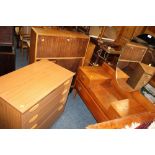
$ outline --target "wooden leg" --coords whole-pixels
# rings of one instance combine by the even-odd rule
[[[73,97],[76,98],[77,92],[77,91],[74,87],[73,92]]]

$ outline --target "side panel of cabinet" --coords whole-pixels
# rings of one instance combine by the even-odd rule
[[[32,28],[31,34],[30,47],[29,59],[29,63],[31,63],[35,62],[37,49],[35,48],[37,48],[36,45],[37,39],[37,35],[33,30]]]
[[[2,99],[0,97],[0,128],[3,129],[14,129],[12,128],[16,129],[21,128],[21,116],[20,112],[19,112],[12,107],[6,102]]]
[[[37,57],[39,58],[56,57],[83,57],[85,54],[87,46],[89,39],[79,38],[64,37],[54,36],[38,36],[37,51]]]

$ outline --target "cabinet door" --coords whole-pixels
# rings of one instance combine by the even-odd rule
[[[77,38],[53,36],[38,36],[37,51],[37,57],[40,58],[57,57],[83,57],[85,54],[87,46],[89,39],[81,38]]]

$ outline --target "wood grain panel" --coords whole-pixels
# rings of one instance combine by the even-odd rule
[[[31,63],[35,62],[36,56],[37,48],[36,44],[37,38],[38,37],[36,33],[33,33],[35,32],[31,30],[31,35],[30,44],[29,57],[29,63]]]
[[[11,128],[21,128],[21,113],[15,109],[11,106],[6,101],[1,98],[0,99],[0,128],[6,129]]]
[[[42,60],[42,61],[37,62],[22,68],[4,76],[0,77],[0,86],[1,84],[0,91],[0,96],[4,98],[7,102],[12,104],[12,106],[13,106],[23,113],[24,112],[35,104],[48,94],[54,90],[59,86],[69,79],[74,75],[73,73],[51,62],[46,60]]]
[[[58,36],[60,37],[50,36],[38,36],[37,51],[37,57],[43,57],[41,58],[50,57],[68,57],[72,56],[77,57],[83,57],[85,54],[88,42],[88,39],[76,38],[64,37]]]

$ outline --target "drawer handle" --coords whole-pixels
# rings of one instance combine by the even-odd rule
[[[61,99],[60,102],[61,103],[63,103],[65,101],[65,97]]]
[[[65,89],[62,93],[62,95],[66,94],[68,90],[69,89]]]
[[[67,38],[67,41],[70,42],[70,40],[71,39]]]
[[[70,83],[70,80],[69,80],[65,82],[64,85],[66,85]]]
[[[36,104],[36,105],[32,107],[29,111],[30,112],[32,112],[36,110],[39,106],[39,104]]]
[[[43,38],[40,40],[43,42],[46,40]]]
[[[30,128],[32,129],[36,128],[38,125],[39,124],[35,124]]]
[[[29,121],[29,123],[31,123],[35,121],[38,117],[38,114],[34,115]]]
[[[59,112],[63,107],[63,105],[61,105],[58,109]]]

